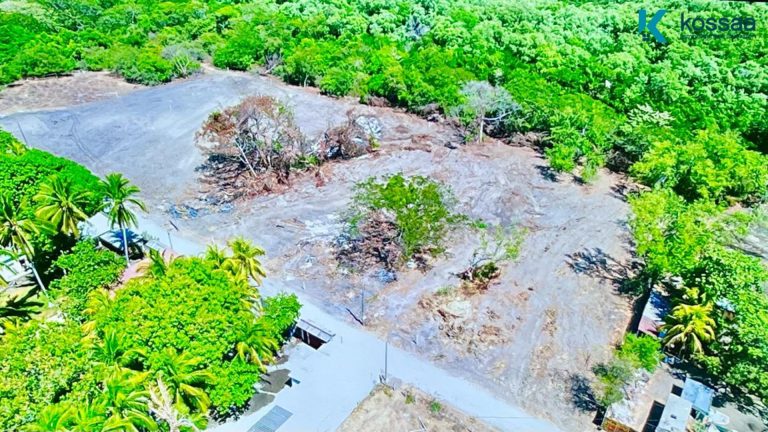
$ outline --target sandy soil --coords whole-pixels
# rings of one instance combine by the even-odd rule
[[[80,71],[68,76],[37,79],[27,79],[16,82],[4,89],[0,89],[0,116],[23,111],[33,111],[71,106],[119,96],[142,87],[142,86],[128,83],[122,79],[107,72],[86,72]]]
[[[568,430],[588,430],[593,415],[576,407],[573,383],[590,376],[591,365],[606,358],[630,319],[627,301],[616,293],[614,279],[622,277],[632,250],[625,225],[628,209],[621,193],[621,178],[603,171],[593,184],[583,185],[570,176],[552,176],[540,155],[531,149],[512,147],[494,141],[452,150],[443,145],[456,137],[449,128],[389,109],[358,106],[354,101],[322,97],[312,90],[288,86],[268,78],[228,72],[213,72],[187,81],[135,91],[124,96],[64,109],[0,117],[0,125],[18,135],[21,127],[30,144],[81,162],[100,174],[119,170],[140,186],[158,224],[174,217],[182,235],[204,242],[222,242],[233,235],[245,235],[267,249],[268,289],[303,290],[329,311],[350,319],[360,311],[361,290],[365,290],[367,328],[481,385],[535,414],[549,419]],[[459,284],[454,274],[464,269],[478,241],[477,233],[458,228],[448,239],[448,250],[425,272],[405,269],[392,283],[379,277],[347,274],[339,269],[334,258],[334,242],[343,227],[341,217],[348,205],[353,184],[370,176],[397,173],[428,175],[447,184],[458,198],[457,211],[494,224],[515,224],[529,230],[519,260],[504,267],[500,280],[486,292],[466,298],[452,294],[435,298],[438,289]],[[204,160],[194,142],[194,135],[208,114],[256,93],[277,96],[295,109],[296,119],[306,134],[314,137],[326,128],[343,122],[349,109],[377,116],[384,125],[380,151],[354,160],[329,164],[322,168],[323,183],[309,176],[282,195],[263,196],[229,209],[207,206],[197,170]],[[436,310],[450,302],[461,312],[453,322],[446,322]]]
[[[409,387],[393,390],[387,387],[379,386],[372,391],[370,396],[360,403],[355,410],[337,430],[337,432],[423,432],[493,432],[497,430],[475,419],[470,417],[455,408],[430,398],[419,390]]]

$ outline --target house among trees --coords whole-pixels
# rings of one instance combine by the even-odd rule
[[[664,323],[664,318],[669,312],[671,308],[670,303],[666,296],[657,288],[653,288],[650,293],[639,322],[637,332],[658,338],[661,327]]]

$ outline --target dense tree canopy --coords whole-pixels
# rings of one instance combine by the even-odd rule
[[[758,25],[753,38],[684,38],[673,24],[663,27],[669,44],[649,43],[637,34],[637,10],[656,8],[727,17],[753,16],[758,23],[768,19],[768,11],[759,5],[731,2],[655,0],[650,2],[579,2],[532,0],[523,2],[500,0],[342,1],[328,2],[314,0],[231,2],[222,0],[159,2],[154,0],[100,2],[81,0],[69,2],[33,1],[24,3],[11,2],[0,12],[0,85],[26,76],[44,76],[79,69],[114,69],[128,80],[155,85],[196,70],[203,58],[210,57],[216,66],[244,70],[260,65],[291,83],[316,86],[331,95],[381,96],[396,104],[416,110],[434,102],[445,110],[460,105],[463,82],[479,81],[506,88],[518,104],[528,109],[509,119],[515,128],[553,131],[547,154],[556,169],[570,171],[581,163],[587,178],[612,157],[610,149],[626,151],[635,144],[631,134],[641,128],[646,140],[655,141],[656,129],[640,126],[623,130],[625,117],[642,105],[668,116],[675,140],[684,143],[698,140],[697,130],[732,130],[744,140],[740,145],[766,148],[768,75],[766,75],[766,27]]]

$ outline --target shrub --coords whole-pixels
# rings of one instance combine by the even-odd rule
[[[661,342],[656,338],[644,335],[627,334],[623,343],[617,353],[618,358],[626,360],[632,365],[637,368],[642,368],[652,373],[657,367],[663,356],[661,352]]]
[[[356,185],[356,193],[353,199],[355,214],[351,221],[354,227],[371,212],[377,210],[386,210],[392,212],[399,232],[405,259],[410,259],[416,252],[434,254],[442,252],[442,240],[450,224],[459,221],[461,217],[452,213],[450,209],[454,203],[454,198],[448,189],[434,181],[422,176],[405,177],[401,174],[396,174],[378,181],[374,177]]]
[[[684,142],[666,141],[654,143],[648,152],[631,168],[631,174],[647,185],[671,188],[688,200],[703,199],[721,201],[728,197],[743,199],[764,194],[768,191],[768,157],[748,149],[738,136],[732,133],[722,133],[706,130],[697,132],[694,138]]]
[[[62,310],[75,320],[82,321],[85,307],[90,292],[99,288],[106,288],[117,282],[125,267],[125,260],[110,251],[96,249],[95,244],[87,240],[79,243],[68,252],[59,257],[54,263],[54,268],[64,271],[64,276],[50,283],[50,290],[61,300]]]

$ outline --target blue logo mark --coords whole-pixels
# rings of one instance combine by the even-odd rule
[[[658,10],[648,22],[647,19],[647,14],[645,9],[641,9],[639,12],[638,32],[642,35],[644,40],[649,40],[648,32],[654,37],[657,42],[662,43],[666,43],[666,40],[657,27],[657,25],[666,12],[665,8]],[[644,32],[647,28],[648,33]]]

